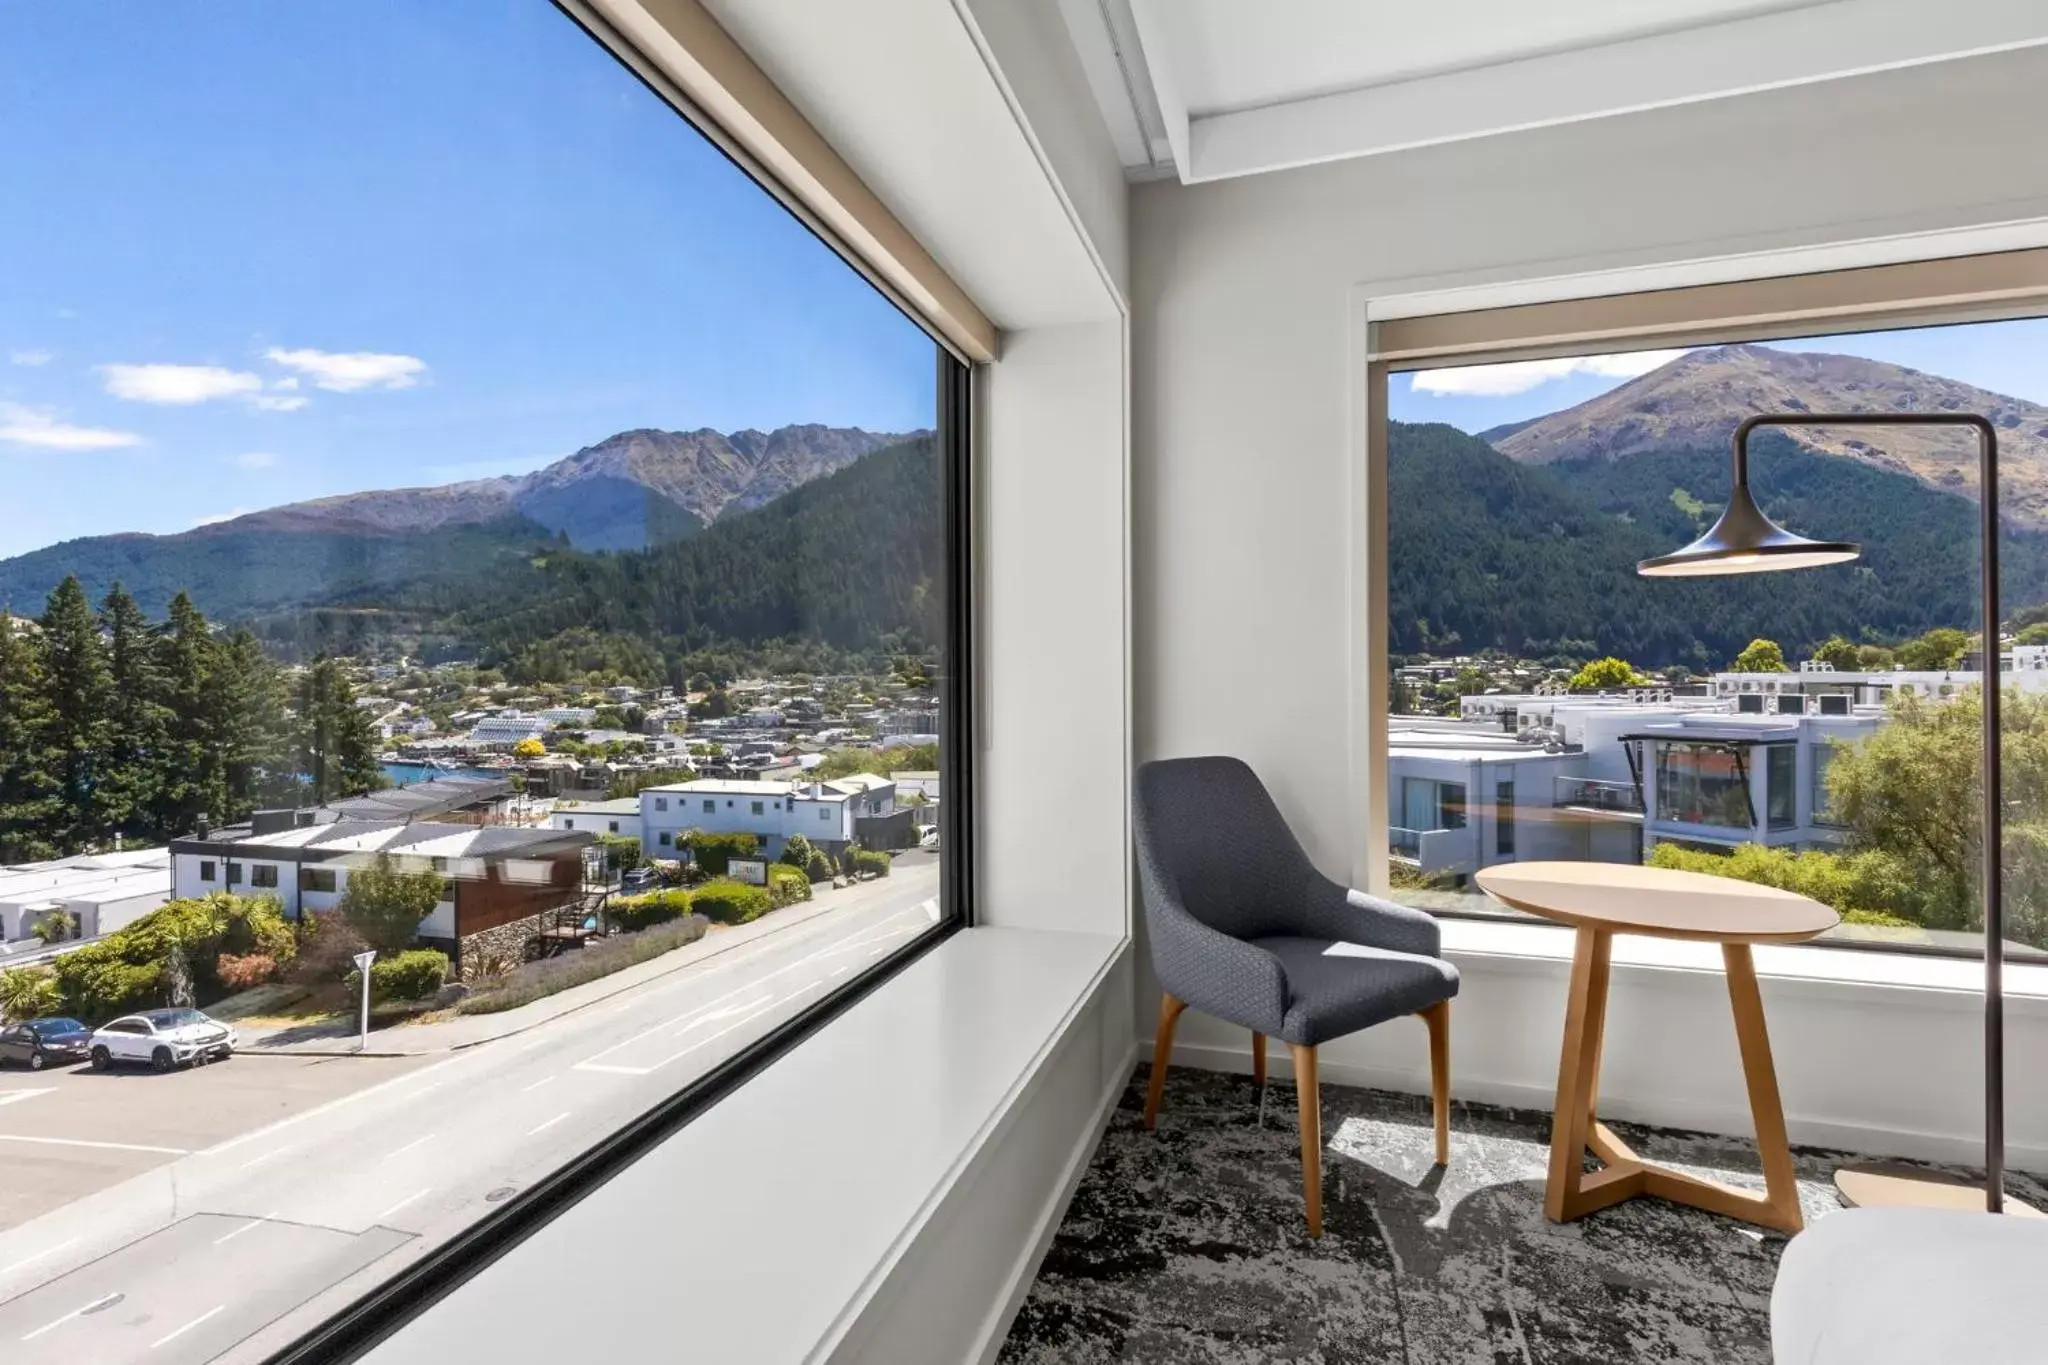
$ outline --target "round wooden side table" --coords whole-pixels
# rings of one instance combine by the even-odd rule
[[[1604,863],[1532,862],[1496,866],[1475,874],[1479,887],[1502,904],[1573,927],[1576,933],[1544,1205],[1549,1219],[1563,1223],[1639,1195],[1656,1196],[1791,1233],[1803,1227],[1794,1171],[1751,951],[1753,943],[1798,943],[1837,925],[1836,911],[1807,897],[1747,882],[1678,870]],[[1596,1109],[1612,940],[1617,933],[1720,943],[1766,1189],[1762,1194],[1680,1172],[1643,1160],[1598,1119]],[[1591,1175],[1583,1170],[1587,1149],[1605,1166]]]

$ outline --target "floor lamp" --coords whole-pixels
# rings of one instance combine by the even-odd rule
[[[1747,475],[1749,435],[1759,427],[1954,426],[1974,429],[1980,452],[1980,588],[1983,629],[1982,882],[1984,906],[1985,1010],[1985,1181],[1980,1193],[1986,1212],[2037,1213],[2028,1204],[2008,1200],[2004,1191],[2004,1026],[2002,968],[2002,829],[2000,729],[2001,676],[1997,455],[1995,428],[1980,415],[1942,412],[1768,414],[1748,418],[1737,427],[1732,442],[1732,489],[1726,508],[1710,531],[1678,552],[1639,562],[1638,573],[1651,577],[1717,576],[1815,567],[1855,560],[1861,549],[1853,543],[1814,541],[1783,530],[1762,513],[1750,492]],[[1847,1203],[1863,1205],[1975,1208],[1980,1192],[1976,1186],[1923,1171],[1893,1166],[1856,1166],[1837,1171],[1835,1184]]]

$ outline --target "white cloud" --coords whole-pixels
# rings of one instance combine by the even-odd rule
[[[192,522],[189,529],[196,529],[200,527],[228,521],[248,514],[257,509],[248,507],[238,507],[228,511],[199,518]]]
[[[54,353],[45,349],[15,349],[8,353],[9,363],[18,366],[34,367],[46,364],[54,358]]]
[[[252,396],[249,400],[253,407],[266,411],[289,412],[300,410],[311,401],[303,395],[286,395],[261,394]]]
[[[0,403],[0,442],[53,450],[82,451],[122,448],[140,445],[144,440],[139,434],[111,429],[81,427],[59,421],[51,411],[9,403]]]
[[[316,387],[337,392],[353,392],[371,389],[401,389],[415,386],[426,373],[427,366],[420,358],[404,355],[361,352],[351,353],[334,353],[311,349],[272,348],[264,353],[271,362],[302,372]]]
[[[1639,352],[1443,368],[1414,373],[1410,385],[1415,392],[1444,396],[1498,397],[1523,393],[1550,382],[1576,374],[1629,379],[1645,374],[1687,353],[1683,350],[1656,350]]]
[[[244,452],[232,457],[232,462],[240,468],[253,471],[273,468],[278,462],[278,457],[273,453],[261,451]]]
[[[261,392],[264,380],[256,374],[213,366],[166,364],[111,364],[99,366],[107,393],[131,401],[170,405],[192,405],[222,398],[247,396]]]

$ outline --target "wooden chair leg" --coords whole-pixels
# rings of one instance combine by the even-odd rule
[[[1305,1200],[1309,1235],[1318,1239],[1322,1234],[1321,1158],[1322,1150],[1316,1047],[1291,1044],[1297,1082],[1300,1132]]]
[[[1256,1086],[1264,1088],[1267,1078],[1266,1053],[1266,1037],[1262,1033],[1253,1032],[1252,1039],[1253,1077]]]
[[[1449,1161],[1450,1001],[1442,1001],[1420,1012],[1428,1027],[1431,1069],[1431,1088],[1435,1141],[1435,1160],[1438,1165],[1447,1165]]]
[[[1173,1038],[1179,1016],[1186,1007],[1184,1002],[1177,999],[1170,994],[1164,994],[1162,1001],[1143,1125],[1149,1130],[1155,1127],[1157,1114],[1162,1101],[1167,1068],[1171,1055]]]

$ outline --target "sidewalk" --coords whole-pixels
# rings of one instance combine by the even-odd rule
[[[868,887],[888,888],[891,878],[817,895],[810,901],[773,911],[745,925],[712,931],[705,938],[661,956],[520,1007],[496,1013],[459,1016],[431,1024],[395,1025],[371,1032],[368,1049],[357,1048],[359,1034],[353,1019],[295,1026],[244,1039],[237,1051],[254,1055],[399,1057],[453,1052],[523,1032],[786,929],[795,928],[825,914],[859,909],[876,898],[857,894]]]

